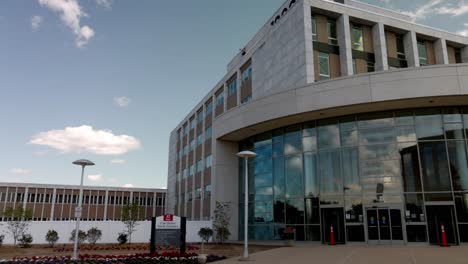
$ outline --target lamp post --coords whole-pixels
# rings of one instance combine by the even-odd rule
[[[252,158],[257,156],[257,154],[251,151],[243,151],[238,153],[235,155],[239,157],[245,159],[245,174],[244,181],[245,185],[244,194],[244,246],[243,259],[246,260],[248,259],[248,158]]]
[[[78,246],[79,226],[81,218],[81,212],[82,202],[83,190],[84,170],[86,166],[91,166],[95,165],[94,163],[88,160],[84,159],[80,159],[73,162],[73,164],[78,165],[82,167],[81,179],[79,192],[79,196],[78,207],[75,208],[76,225],[75,232],[74,244],[73,259],[75,260],[79,259],[78,258],[77,254]]]

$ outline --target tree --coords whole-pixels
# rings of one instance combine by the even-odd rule
[[[223,243],[229,238],[230,234],[229,228],[230,224],[231,214],[231,203],[229,202],[220,202],[216,201],[216,206],[214,211],[213,224],[214,230],[216,233],[216,240],[217,242],[222,244]]]
[[[12,208],[7,208],[4,212],[4,216],[7,220],[7,229],[12,236],[14,241],[14,245],[16,246],[18,239],[22,237],[25,232],[27,231],[31,221],[32,215],[32,211],[29,209],[25,209],[20,206],[14,209]]]
[[[128,235],[128,242],[131,243],[132,232],[136,231],[136,228],[138,225],[137,219],[139,207],[140,206],[136,203],[131,203],[133,204],[128,204],[123,207],[122,210],[122,222],[124,223],[127,235]]]
[[[59,237],[57,231],[53,230],[48,230],[48,231],[45,237],[46,241],[48,242],[51,247],[54,247],[55,243],[59,240]]]
[[[33,239],[32,235],[28,234],[22,234],[22,235],[18,240],[20,247],[25,248],[30,247],[30,245],[33,241]]]
[[[78,235],[78,244],[82,244],[87,238],[87,234],[83,230],[79,230]],[[76,229],[71,232],[71,236],[69,240],[73,242],[75,239],[75,237]]]
[[[92,227],[94,228],[89,229],[87,233],[87,239],[89,243],[95,245],[97,241],[101,239],[102,235],[102,231],[96,227]]]
[[[208,243],[210,239],[213,235],[213,230],[211,228],[207,227],[203,228],[201,228],[198,233],[199,236],[202,240],[202,255],[204,252],[204,244],[205,242]]]

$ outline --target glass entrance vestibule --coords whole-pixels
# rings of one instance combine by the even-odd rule
[[[468,243],[468,155],[467,151],[468,107],[447,107],[364,114],[302,123],[270,131],[247,139],[239,143],[240,150],[252,150],[258,154],[257,158],[249,160],[249,238],[253,240],[280,240],[285,238],[283,232],[288,227],[294,227],[296,240],[328,243],[332,225],[336,243],[352,243],[386,244],[415,243],[440,244],[442,224],[450,244]],[[239,163],[239,226],[243,226],[243,211],[244,161]],[[243,228],[239,228],[239,238],[243,238]]]

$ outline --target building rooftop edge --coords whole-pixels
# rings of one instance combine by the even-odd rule
[[[54,184],[32,183],[9,182],[0,182],[0,186],[5,186],[9,187],[13,186],[18,187],[23,187],[44,188],[65,188],[76,189],[80,187],[79,185]],[[128,191],[140,191],[145,190],[155,192],[153,191],[162,192],[167,192],[167,189],[157,188],[148,188],[132,187],[126,188],[128,187],[103,186],[97,186],[83,185],[84,190],[85,189],[100,189]]]

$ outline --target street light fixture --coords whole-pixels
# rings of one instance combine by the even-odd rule
[[[243,151],[238,153],[235,155],[239,157],[245,159],[245,174],[244,181],[245,185],[244,194],[244,245],[243,260],[247,260],[249,255],[248,252],[248,158],[253,158],[257,156],[258,155],[254,152],[250,151]]]
[[[76,227],[75,231],[74,246],[73,259],[75,260],[79,259],[78,258],[77,254],[78,246],[79,226],[81,218],[81,213],[83,190],[84,170],[86,166],[91,166],[95,165],[94,163],[88,160],[84,159],[80,159],[73,162],[73,164],[78,165],[82,167],[82,172],[81,177],[79,197],[78,205],[75,209]]]

